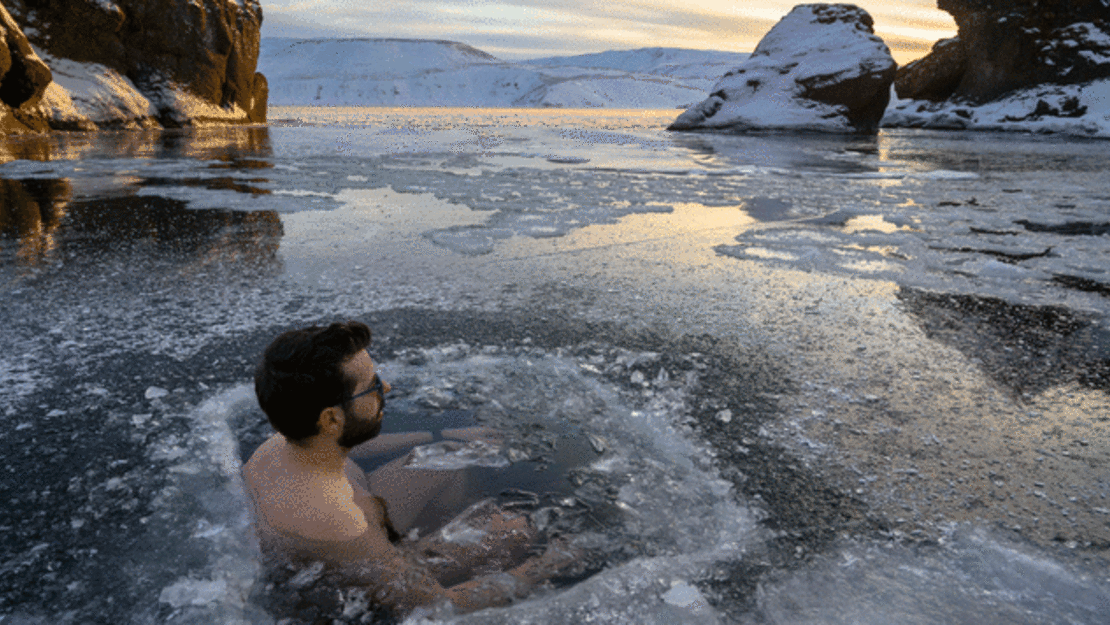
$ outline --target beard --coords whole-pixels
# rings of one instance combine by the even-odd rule
[[[382,424],[382,411],[384,407],[384,402],[380,402],[378,412],[375,418],[371,419],[360,418],[356,415],[344,409],[345,420],[343,429],[337,442],[340,447],[350,449],[375,437],[380,433]]]

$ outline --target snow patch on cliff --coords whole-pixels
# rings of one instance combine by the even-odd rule
[[[129,79],[112,69],[97,63],[83,63],[61,58],[54,58],[36,49],[36,53],[43,58],[52,71],[53,81],[47,88],[39,105],[52,127],[86,130],[93,130],[102,125],[129,127],[146,127],[152,125],[155,112],[153,105],[135,86]]]
[[[999,130],[1041,133],[1057,133],[1110,139],[1110,78],[1077,85],[1043,85],[1019,91],[998,100],[978,105],[956,102],[930,102],[914,100],[894,100],[883,119],[883,127],[894,127],[963,130]]]

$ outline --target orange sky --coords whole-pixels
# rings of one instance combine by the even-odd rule
[[[766,32],[798,2],[773,0],[744,1],[740,0],[608,0],[604,2],[576,0],[407,0],[402,3],[369,3],[362,0],[263,0],[264,36],[339,37],[358,36],[458,40],[507,60],[658,46],[750,52]],[[899,64],[924,55],[936,40],[956,34],[951,16],[935,8],[935,0],[856,1],[874,17],[877,34],[885,40]]]

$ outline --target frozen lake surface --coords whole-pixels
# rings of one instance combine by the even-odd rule
[[[273,622],[251,596],[259,571],[238,476],[241,453],[267,434],[248,386],[255,358],[272,337],[288,327],[356,317],[375,329],[374,353],[394,382],[398,420],[456,410],[510,432],[504,462],[553,470],[559,497],[535,504],[544,523],[587,537],[595,547],[596,574],[504,609],[426,618],[459,622],[750,623],[1101,623],[1110,609],[1110,396],[1110,185],[1110,143],[1048,136],[891,130],[873,138],[773,134],[734,136],[666,133],[676,111],[274,108],[270,127],[5,138],[0,211],[0,487],[0,623]]]

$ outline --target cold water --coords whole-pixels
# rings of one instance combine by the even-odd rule
[[[259,572],[237,467],[268,433],[249,388],[254,359],[273,336],[290,327],[356,317],[374,328],[374,355],[392,378],[391,429],[424,429],[440,415],[458,415],[507,432],[494,461],[465,497],[501,494],[515,475],[539,525],[588,538],[595,557],[590,577],[509,607],[463,616],[423,615],[458,622],[1100,623],[1110,609],[1108,487],[1110,191],[1105,182],[1110,144],[1051,136],[896,131],[865,138],[775,134],[736,136],[667,133],[676,111],[276,108],[269,127],[9,138],[4,145],[0,294],[0,488],[7,504],[0,513],[0,623],[272,622],[250,596]],[[342,618],[359,623],[357,605]]]

